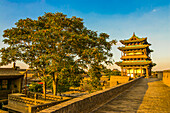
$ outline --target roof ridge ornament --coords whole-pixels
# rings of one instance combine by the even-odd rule
[[[135,34],[135,32],[133,32],[133,34],[131,38],[128,40],[136,40],[137,38]]]

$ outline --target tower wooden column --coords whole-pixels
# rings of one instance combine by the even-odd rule
[[[142,69],[142,67],[140,67],[141,71],[141,76],[143,76]]]
[[[146,69],[146,77],[149,78],[149,74],[148,67]]]
[[[127,67],[124,69],[126,69],[125,72],[126,77],[127,75]]]
[[[135,71],[133,66],[133,77],[135,77]]]

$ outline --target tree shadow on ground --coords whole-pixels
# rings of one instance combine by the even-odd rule
[[[153,82],[158,80],[156,79],[151,79],[143,78],[134,85],[122,93],[117,97],[113,99],[109,102],[98,109],[90,113],[111,113],[118,112],[116,113],[123,112],[128,112],[132,113],[134,112],[136,113],[142,103],[143,99],[148,88],[148,82]]]

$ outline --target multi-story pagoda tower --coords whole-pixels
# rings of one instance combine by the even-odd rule
[[[151,55],[150,53],[154,51],[148,48],[151,44],[147,42],[147,37],[145,38],[140,38],[135,35],[135,33],[133,33],[133,35],[130,39],[126,40],[120,40],[120,42],[126,46],[120,47],[117,48],[122,52],[121,55],[121,60],[123,60],[124,61],[116,62],[117,65],[121,67],[121,75],[124,76],[128,76],[135,77],[144,76],[148,77],[151,76],[151,70],[154,65],[157,65],[154,63],[152,63],[151,59]]]

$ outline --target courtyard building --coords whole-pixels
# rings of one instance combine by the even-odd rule
[[[18,71],[14,68],[0,68],[0,99],[8,98],[8,94],[17,92],[19,93],[21,92],[23,77],[25,76],[22,74],[18,72],[20,71]]]

